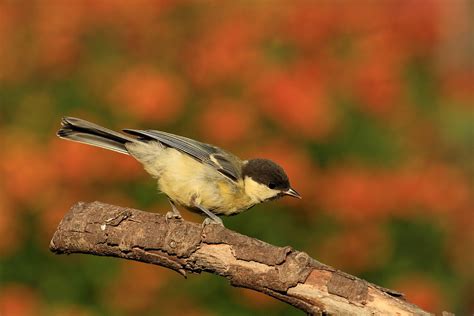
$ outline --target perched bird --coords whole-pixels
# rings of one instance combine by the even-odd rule
[[[241,160],[237,157],[215,146],[184,137],[156,130],[145,130],[123,129],[128,135],[116,132],[79,118],[65,117],[61,123],[62,127],[56,134],[61,138],[87,144],[130,155],[143,164],[145,170],[158,181],[159,190],[167,195],[173,210],[167,213],[167,218],[182,218],[175,204],[183,206],[192,211],[203,213],[208,216],[203,224],[215,223],[223,225],[222,220],[216,215],[232,215],[240,213],[260,203],[287,195],[298,198],[302,198],[290,185],[288,177],[282,168],[271,160],[259,159]]]

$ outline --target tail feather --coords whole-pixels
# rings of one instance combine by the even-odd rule
[[[108,129],[87,121],[78,118],[68,117],[63,118],[61,123],[62,127],[56,134],[61,138],[103,148],[125,154],[129,154],[125,146],[126,143],[134,142],[138,142],[139,140],[117,132]]]

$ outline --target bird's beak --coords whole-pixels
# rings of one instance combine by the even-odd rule
[[[302,198],[300,194],[296,191],[293,189],[292,188],[288,189],[289,190],[283,192],[283,194],[293,197],[300,199]]]

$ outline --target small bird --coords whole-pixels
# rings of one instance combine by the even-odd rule
[[[61,138],[103,148],[132,156],[141,163],[146,171],[153,177],[157,179],[159,190],[167,196],[172,208],[167,214],[167,218],[182,218],[176,206],[180,205],[194,212],[203,213],[208,216],[203,223],[205,225],[213,223],[223,225],[222,220],[216,215],[235,215],[249,209],[257,204],[285,196],[289,196],[297,198],[302,198],[290,185],[288,177],[282,167],[270,160],[262,158],[243,160],[215,146],[184,137],[156,130],[145,130],[123,129],[128,135],[116,132],[79,118],[65,117],[61,123],[62,127],[56,134]]]

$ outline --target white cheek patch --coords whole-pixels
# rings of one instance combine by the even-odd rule
[[[245,189],[246,194],[256,203],[259,203],[266,200],[276,197],[280,192],[280,191],[273,189],[271,189],[267,186],[263,184],[259,183],[255,181],[250,177],[245,177],[244,181]]]

